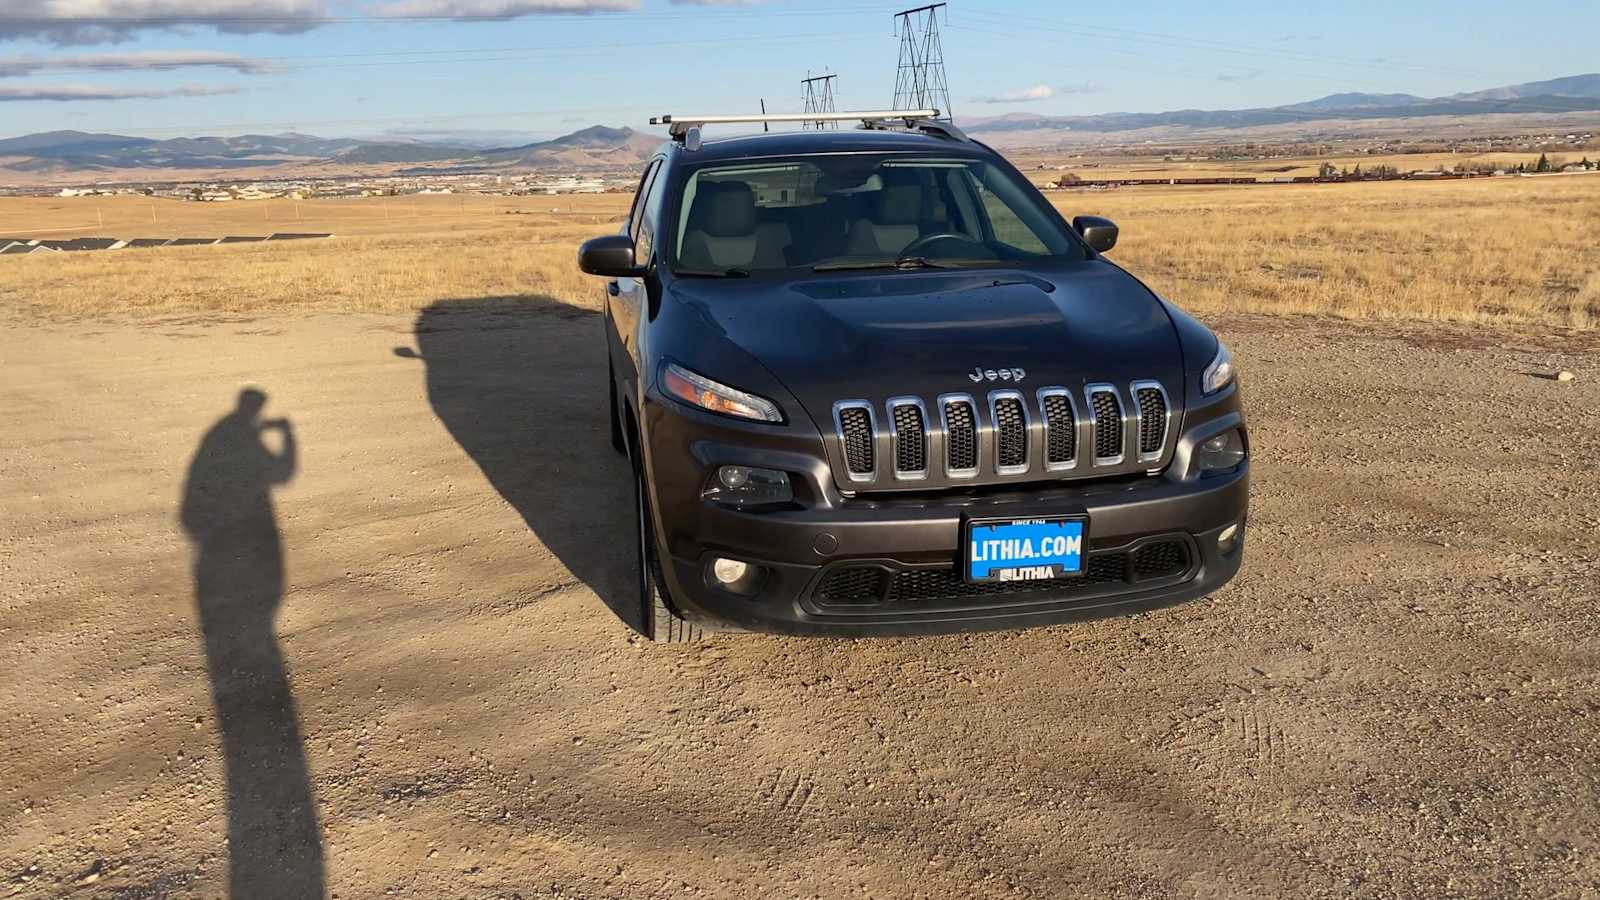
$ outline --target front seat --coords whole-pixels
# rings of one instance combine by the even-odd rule
[[[782,268],[785,264],[782,246],[788,242],[769,229],[758,228],[754,194],[749,185],[742,182],[708,182],[699,186],[687,220],[680,262],[686,268],[717,270],[736,268]]]
[[[898,254],[922,235],[923,190],[919,184],[888,184],[880,191],[871,217],[859,219],[852,225],[848,241],[848,253],[857,256],[880,256]]]

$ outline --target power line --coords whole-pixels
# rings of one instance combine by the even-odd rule
[[[418,22],[500,22],[531,18],[547,19],[561,15],[554,13],[477,13],[464,12],[451,14],[386,14],[343,16],[315,15],[211,15],[197,14],[168,16],[0,16],[0,26],[29,26],[41,28],[88,25],[168,27],[186,25],[229,24],[286,24],[312,27],[339,24],[380,24]],[[582,20],[621,18],[628,20],[735,19],[831,16],[854,13],[882,13],[883,6],[819,7],[802,10],[741,10],[737,12],[706,11],[690,13],[603,11],[581,14]],[[574,13],[562,17],[572,20],[581,18]]]
[[[894,98],[891,108],[904,110],[935,109],[940,111],[940,121],[952,122],[953,118],[938,27],[937,13],[946,7],[946,3],[941,2],[899,12],[895,16],[897,30],[901,40]]]
[[[834,101],[833,84],[837,77],[834,73],[817,76],[811,76],[808,71],[808,76],[801,81],[804,94],[803,98],[804,102],[803,113],[831,113],[836,111]],[[837,121],[820,121],[802,123],[804,128],[827,129],[837,129]]]

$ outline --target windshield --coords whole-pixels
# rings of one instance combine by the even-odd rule
[[[673,269],[679,274],[736,274],[804,268],[820,270],[889,267],[907,268],[980,266],[1084,258],[1082,247],[1067,234],[1058,216],[1010,172],[986,160],[850,154],[764,161],[698,169],[685,181],[678,207]]]

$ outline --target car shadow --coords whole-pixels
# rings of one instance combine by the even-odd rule
[[[425,362],[428,398],[436,415],[493,486],[550,552],[628,626],[642,633],[645,626],[636,588],[631,469],[610,446],[605,356],[600,311],[576,307],[551,297],[443,299],[420,311],[414,327],[417,348],[395,347],[396,355]]]
[[[324,856],[315,801],[288,671],[275,632],[275,619],[284,595],[285,569],[282,544],[271,497],[272,488],[289,482],[296,470],[296,442],[288,420],[260,418],[267,396],[248,388],[239,394],[237,404],[204,434],[190,463],[181,501],[180,523],[195,548],[193,575],[206,667],[224,752],[230,897],[324,897]],[[275,453],[262,438],[265,433],[276,432],[281,448]]]

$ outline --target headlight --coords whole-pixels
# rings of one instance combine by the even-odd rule
[[[791,502],[793,498],[792,487],[786,473],[770,469],[733,465],[725,465],[720,467],[702,493],[704,498],[735,507],[756,506]]]
[[[662,366],[660,381],[666,393],[685,403],[711,412],[743,419],[768,422],[780,422],[784,419],[775,404],[768,400],[719,383],[672,363],[667,363]]]
[[[1194,466],[1199,473],[1223,471],[1234,469],[1243,462],[1246,456],[1245,443],[1238,429],[1229,429],[1202,442],[1196,450]]]
[[[1224,344],[1219,341],[1217,353],[1215,357],[1202,373],[1202,388],[1203,394],[1208,395],[1216,393],[1233,382],[1235,377],[1235,370],[1231,354]]]

